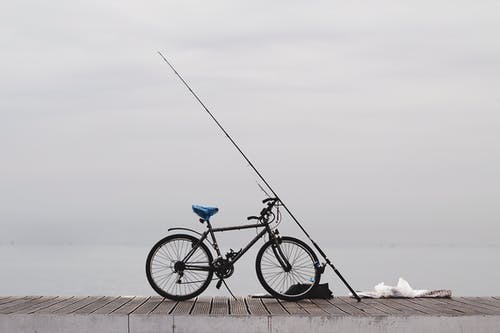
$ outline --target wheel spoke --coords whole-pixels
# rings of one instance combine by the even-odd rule
[[[299,297],[307,294],[314,284],[313,280],[316,275],[315,258],[309,249],[291,239],[282,239],[282,242],[279,244],[281,251],[274,251],[270,243],[260,254],[258,269],[260,270],[261,281],[277,294],[289,297]],[[299,284],[307,286],[304,288],[298,288],[292,296],[285,293],[292,287]],[[282,259],[287,261],[291,266],[290,271],[286,271],[280,262]],[[283,258],[278,260],[277,256],[282,256]]]
[[[188,298],[196,296],[202,290],[206,288],[212,279],[212,272],[208,270],[212,261],[212,257],[204,245],[200,244],[197,248],[193,248],[196,240],[190,236],[176,235],[174,237],[166,239],[164,243],[160,243],[153,248],[148,259],[147,273],[149,281],[152,285],[161,295],[175,300]],[[187,262],[181,263],[188,255],[190,256]],[[198,269],[205,266],[206,270]],[[190,264],[193,268],[189,269]]]

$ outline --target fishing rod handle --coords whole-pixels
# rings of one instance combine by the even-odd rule
[[[332,263],[328,260],[328,264],[334,271],[340,279],[349,290],[353,296],[357,299],[358,302],[361,302],[361,298],[359,296],[352,288],[349,284],[344,278],[341,274]]]

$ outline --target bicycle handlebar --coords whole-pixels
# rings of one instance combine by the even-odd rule
[[[247,220],[256,220],[263,221],[264,218],[270,213],[272,209],[279,200],[279,198],[267,198],[263,200],[262,203],[268,203],[267,206],[268,207],[263,208],[261,212],[260,211],[260,216],[249,216],[248,215]]]
[[[279,200],[279,198],[267,198],[263,200],[262,203],[266,203],[270,201],[274,201],[273,204]]]

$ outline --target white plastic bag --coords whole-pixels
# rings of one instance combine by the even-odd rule
[[[408,298],[421,297],[430,293],[428,290],[413,290],[407,281],[400,277],[397,286],[393,287],[393,286],[386,285],[382,282],[378,284],[374,287],[374,291],[358,292],[359,297],[379,298],[400,297],[406,297]]]

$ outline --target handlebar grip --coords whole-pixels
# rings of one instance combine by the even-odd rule
[[[252,219],[260,220],[260,218],[256,216],[251,216],[247,217],[247,220],[254,220]]]
[[[280,199],[276,198],[267,198],[263,200],[262,203],[266,203],[270,201],[277,201]]]

